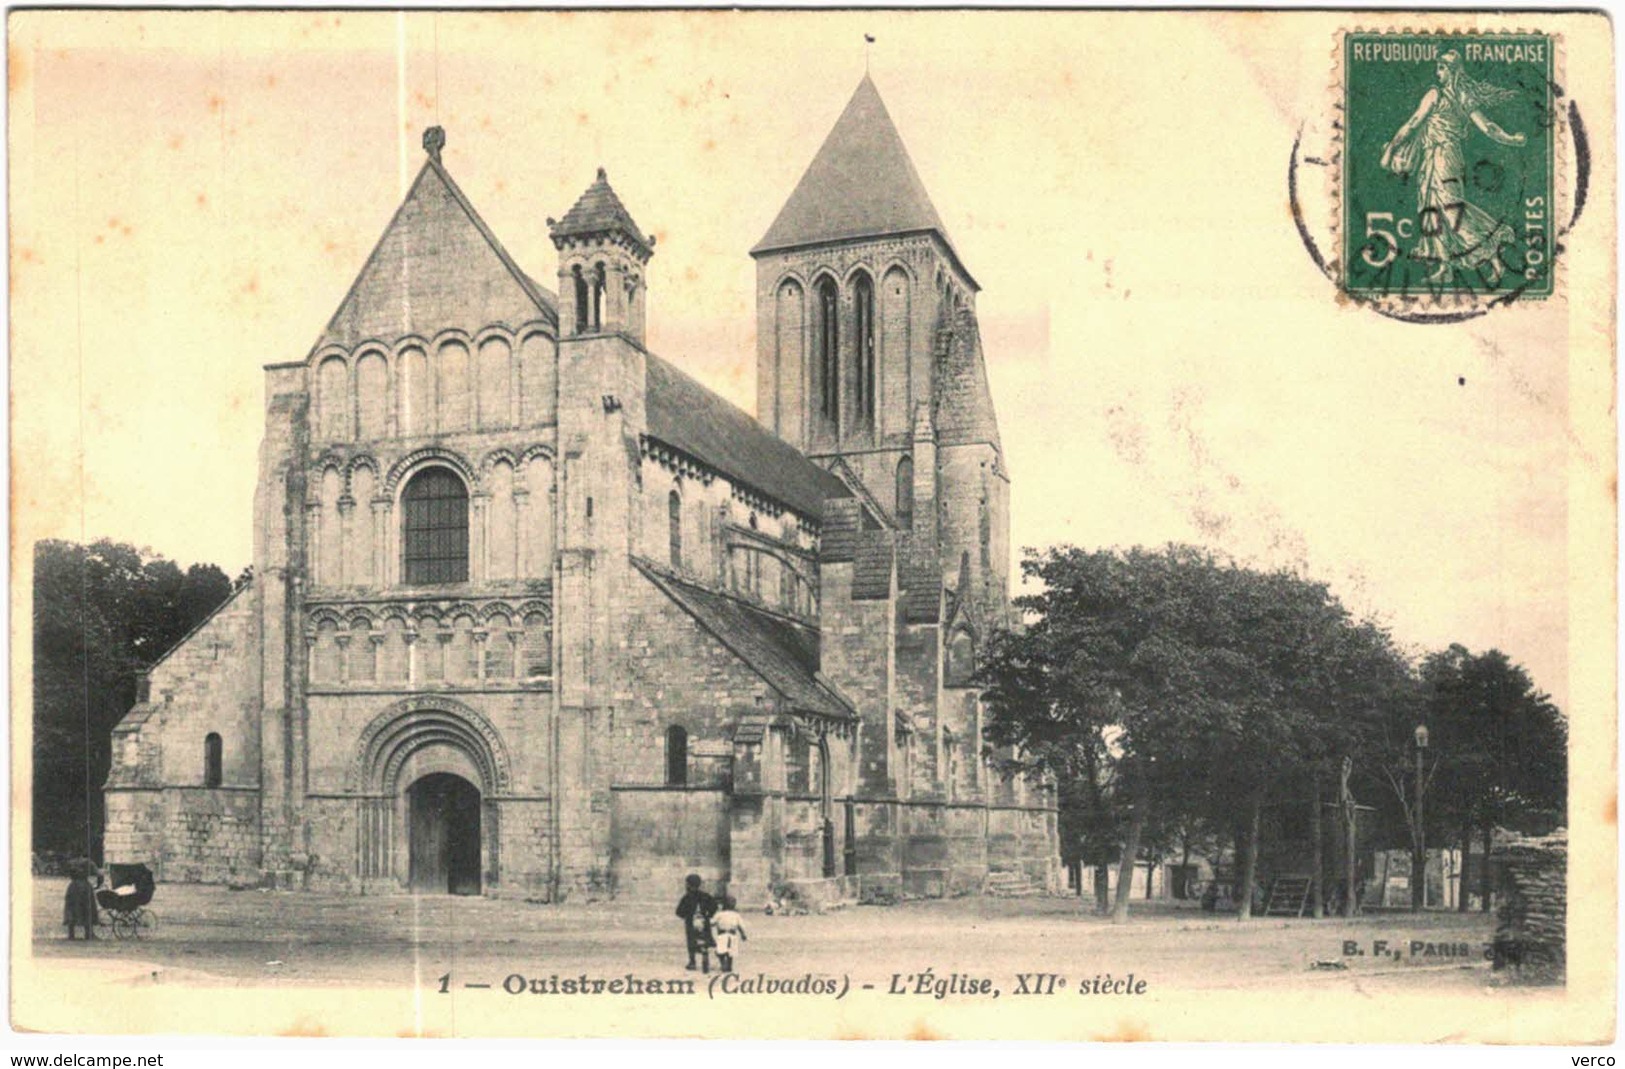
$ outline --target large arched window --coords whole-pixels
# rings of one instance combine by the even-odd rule
[[[899,525],[906,530],[912,528],[914,492],[913,494],[914,471],[912,459],[905,455],[898,463],[896,474],[896,514]]]
[[[838,422],[839,386],[839,302],[838,291],[834,280],[826,277],[818,285],[818,378],[820,414],[831,422]]]
[[[468,493],[461,479],[446,468],[432,467],[419,472],[407,485],[402,497],[404,512],[403,546],[404,582],[409,585],[427,585],[466,582],[468,578],[469,538]]]
[[[594,331],[601,330],[603,325],[603,315],[606,292],[606,270],[604,264],[598,263],[594,270],[592,282],[592,305],[591,324]]]
[[[673,725],[666,730],[666,782],[668,786],[681,787],[686,786],[688,781],[688,734],[682,726]]]
[[[674,489],[668,494],[669,563],[674,568],[680,568],[682,564],[682,510],[680,493]]]
[[[222,737],[217,733],[212,732],[206,735],[204,749],[204,786],[210,788],[221,787],[223,780],[223,748]]]
[[[856,353],[856,380],[858,421],[865,426],[872,426],[875,414],[875,345],[874,286],[868,274],[860,272],[854,282]]]

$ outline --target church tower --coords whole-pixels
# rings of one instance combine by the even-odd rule
[[[757,417],[768,429],[850,481],[906,537],[916,586],[934,582],[973,594],[985,613],[1002,614],[1008,598],[1008,485],[974,309],[978,285],[960,258],[873,82],[866,74],[783,208],[751,253],[757,264]],[[912,599],[919,604],[927,592],[915,589]]]

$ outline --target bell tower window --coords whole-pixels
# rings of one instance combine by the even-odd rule
[[[818,374],[820,414],[832,424],[838,423],[839,399],[839,297],[834,279],[825,278],[818,285]]]
[[[858,419],[863,426],[872,427],[875,415],[875,342],[874,287],[869,275],[860,272],[855,280],[854,288],[856,352],[856,382]]]
[[[572,275],[574,287],[575,307],[575,333],[585,333],[589,329],[590,321],[590,313],[589,294],[586,280],[579,264],[572,267]]]

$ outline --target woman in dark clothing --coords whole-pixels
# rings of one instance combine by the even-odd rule
[[[73,940],[76,927],[83,927],[87,941],[96,939],[93,929],[97,914],[92,877],[99,885],[101,876],[89,860],[81,858],[69,863],[70,881],[66,890],[64,910],[64,924],[68,930],[68,939]]]
[[[676,907],[676,915],[683,920],[688,958],[687,970],[696,969],[695,955],[699,955],[701,971],[709,973],[709,954],[711,945],[710,920],[717,910],[716,900],[702,889],[703,880],[698,874],[691,874],[686,879],[686,892]]]

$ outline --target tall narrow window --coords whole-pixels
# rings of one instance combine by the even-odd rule
[[[681,497],[677,490],[672,490],[668,497],[669,557],[669,562],[673,568],[680,568],[682,564],[682,520]]]
[[[606,288],[606,275],[605,266],[601,263],[595,266],[592,282],[592,307],[591,324],[594,331],[602,330],[603,322],[603,310]]]
[[[590,326],[590,310],[588,286],[579,264],[573,267],[572,271],[575,294],[575,308],[576,312],[575,333],[586,333]]]
[[[223,748],[222,737],[217,733],[210,732],[205,739],[205,757],[204,786],[212,788],[221,786],[223,779]]]
[[[409,585],[427,585],[466,582],[468,578],[468,493],[461,479],[446,468],[427,468],[413,477],[403,493],[404,516],[404,580]]]
[[[858,419],[862,425],[872,427],[875,414],[875,332],[873,283],[867,273],[861,273],[855,278],[854,290],[856,347],[856,382]]]
[[[896,475],[896,514],[899,525],[905,529],[912,529],[914,488],[914,469],[911,457],[905,455],[898,463]]]
[[[819,356],[819,381],[820,411],[824,418],[833,422],[838,420],[839,382],[839,299],[835,281],[826,277],[818,286]]]
[[[675,725],[668,728],[666,735],[666,785],[678,787],[686,786],[688,781],[688,735],[683,727]]]

